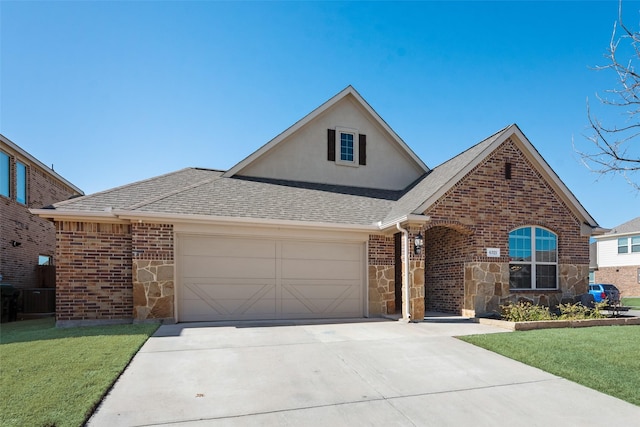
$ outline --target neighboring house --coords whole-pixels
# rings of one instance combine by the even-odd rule
[[[608,283],[616,285],[624,296],[640,296],[640,216],[615,227],[603,235],[595,236],[595,249],[592,254],[593,283]]]
[[[587,291],[590,237],[602,231],[515,124],[508,126],[440,166],[430,169],[350,85],[228,171],[189,168],[110,190],[55,204],[52,208],[33,211],[55,221],[57,230],[58,324],[155,320],[190,321],[366,317],[390,315],[402,310],[404,319],[423,320],[425,309],[474,316],[499,309],[500,304],[522,298],[550,306]]]
[[[21,288],[36,288],[53,285],[55,276],[50,277],[46,274],[38,274],[39,271],[46,273],[50,268],[37,269],[39,265],[52,266],[56,247],[55,228],[51,222],[30,213],[28,208],[41,208],[85,193],[4,136],[0,134],[0,249],[0,271],[2,282]]]

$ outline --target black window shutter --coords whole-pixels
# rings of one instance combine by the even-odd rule
[[[359,137],[359,165],[366,165],[366,135],[360,134]]]
[[[327,161],[335,161],[335,130],[333,129],[328,129],[327,146],[328,157]]]

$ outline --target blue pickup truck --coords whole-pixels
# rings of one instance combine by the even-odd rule
[[[609,304],[618,304],[620,301],[620,293],[617,287],[611,284],[589,284],[589,294],[593,295],[595,302],[597,303],[601,302],[606,299]]]

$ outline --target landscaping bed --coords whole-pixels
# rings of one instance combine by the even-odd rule
[[[593,319],[567,320],[551,320],[529,321],[516,322],[503,320],[479,318],[475,320],[481,324],[494,326],[515,331],[523,331],[540,329],[561,328],[575,328],[597,326],[630,325],[640,325],[640,317],[621,317]]]
[[[640,317],[632,316],[621,316],[620,313],[629,309],[619,305],[609,306],[606,301],[585,306],[580,303],[573,303],[560,304],[552,310],[545,306],[535,305],[525,301],[521,301],[517,303],[509,303],[501,306],[502,313],[495,315],[502,318],[477,318],[478,323],[500,327],[505,329],[523,331],[539,329],[562,328],[575,328],[596,326],[631,325],[640,325]],[[605,315],[604,311],[610,313]]]

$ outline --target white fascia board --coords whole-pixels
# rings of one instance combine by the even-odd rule
[[[626,232],[620,233],[610,233],[612,229],[608,229],[600,228],[600,230],[603,230],[603,233],[593,236],[595,240],[596,239],[606,240],[609,239],[616,239],[621,237],[625,237],[634,236],[640,234],[640,230]]]
[[[124,223],[129,222],[120,219],[111,211],[105,211],[101,212],[97,211],[83,211],[71,210],[49,209],[29,209],[29,212],[42,218],[57,221],[70,221],[93,222]]]
[[[366,232],[369,233],[378,231],[378,227],[374,224],[370,225],[360,225],[336,223],[330,223],[288,220],[280,220],[259,218],[243,217],[232,217],[218,216],[200,215],[153,213],[129,211],[125,210],[113,210],[113,213],[119,218],[128,222],[141,222],[148,221],[168,223],[197,223],[201,224],[254,225],[295,228],[320,229],[327,229]]]
[[[430,216],[412,214],[408,214],[397,218],[393,220],[384,223],[380,222],[378,224],[378,230],[384,231],[391,228],[395,229],[397,224],[401,224],[400,225],[408,223],[421,224],[425,224],[431,221]]]
[[[253,153],[224,173],[222,177],[231,177],[273,148],[282,141],[291,135],[326,111],[349,94],[353,96],[361,105],[378,123],[402,148],[416,164],[426,172],[430,170],[427,165],[423,162],[362,97],[351,85],[350,85],[308,114]]]

